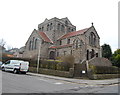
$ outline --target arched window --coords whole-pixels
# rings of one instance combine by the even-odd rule
[[[93,45],[96,45],[96,36],[94,34],[93,39]]]
[[[37,39],[35,39],[35,43],[34,46],[35,44],[34,49],[37,49]]]
[[[78,41],[77,39],[75,45],[76,49],[78,49]]]
[[[44,31],[44,27],[42,27],[42,31]]]
[[[64,25],[61,25],[61,31],[65,32],[64,31],[65,29]]]
[[[67,31],[70,32],[71,32],[71,29],[69,27]]]
[[[39,28],[39,31],[41,31],[41,28]]]
[[[95,46],[96,44],[96,37],[94,33],[92,32],[91,31],[89,38],[89,44]]]
[[[31,42],[33,42],[32,47],[32,51],[34,49],[34,45],[35,37],[33,37],[33,41]]]
[[[52,22],[50,25],[50,30],[52,30],[53,26],[52,27]]]
[[[68,21],[65,21],[65,24],[68,25]]]
[[[49,23],[47,26],[47,31],[49,31]]]
[[[30,41],[29,44],[29,50],[33,49],[32,48],[32,41]]]
[[[89,44],[91,44],[90,37],[89,35]]]
[[[58,30],[60,30],[60,24],[58,24],[57,29]]]
[[[62,45],[62,40],[60,40],[59,43],[59,45]]]
[[[78,39],[73,42],[74,44],[74,48],[79,49],[77,48],[81,48],[84,44],[82,40]]]
[[[73,31],[74,31],[74,29],[70,30]]]
[[[67,39],[67,44],[70,44],[70,39]]]
[[[98,57],[98,53],[96,53],[96,57]]]

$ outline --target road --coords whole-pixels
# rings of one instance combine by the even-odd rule
[[[53,79],[48,78],[44,77],[33,76],[25,74],[15,74],[8,72],[2,72],[2,93],[118,93],[118,84],[110,85],[90,85],[74,83],[66,81]]]

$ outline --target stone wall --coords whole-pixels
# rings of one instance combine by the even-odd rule
[[[89,75],[89,79],[94,79],[92,80],[101,79],[109,79],[116,78],[120,78],[120,74],[94,74],[90,76]]]
[[[72,68],[69,69],[69,71],[61,71],[57,70],[47,69],[39,68],[39,73],[41,74],[52,75],[64,77],[69,77],[70,78],[71,77],[72,78],[74,73],[74,69]],[[30,67],[29,70],[31,72],[36,73],[37,69],[34,67]]]

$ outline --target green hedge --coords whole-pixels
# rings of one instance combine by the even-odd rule
[[[93,77],[93,79],[108,79],[115,78],[119,78],[120,76],[117,74],[94,74]]]
[[[96,74],[116,74],[120,73],[120,68],[113,66],[107,67],[109,66],[95,66],[91,65],[89,66],[93,73]]]
[[[67,65],[65,65],[67,64],[59,60],[40,60],[40,63],[39,68],[49,69],[56,70],[65,71],[69,71],[69,68],[71,68]],[[31,60],[30,63],[30,67],[37,67],[37,60]]]
[[[69,67],[65,65],[62,64],[66,64],[61,61],[57,60],[42,60],[40,63],[40,68],[49,69],[56,70],[65,71],[69,71]]]

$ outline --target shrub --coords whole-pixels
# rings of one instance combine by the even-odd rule
[[[89,67],[92,71],[94,74],[118,74],[120,69],[114,66],[109,66],[111,67],[105,66],[97,66],[89,65]]]
[[[61,65],[59,64],[56,65],[56,70],[61,70]]]
[[[64,62],[63,63],[62,65],[67,69],[70,68],[73,68],[75,59],[74,56],[70,55],[62,57],[62,59],[60,59]]]
[[[41,60],[40,63],[40,68],[43,68],[55,70],[68,71],[69,71],[69,68],[73,67],[74,63],[74,58],[71,56],[66,56],[68,57],[64,57],[63,60],[49,60],[51,59],[47,60]],[[63,62],[64,61],[66,62]]]
[[[42,60],[41,63],[40,67],[43,68],[56,70],[57,68],[57,64],[59,64],[63,61],[57,60]]]
[[[37,61],[33,60],[31,60],[29,66],[32,67],[37,67]]]
[[[56,70],[56,64],[55,63],[51,63],[50,66],[49,70],[50,69]]]

